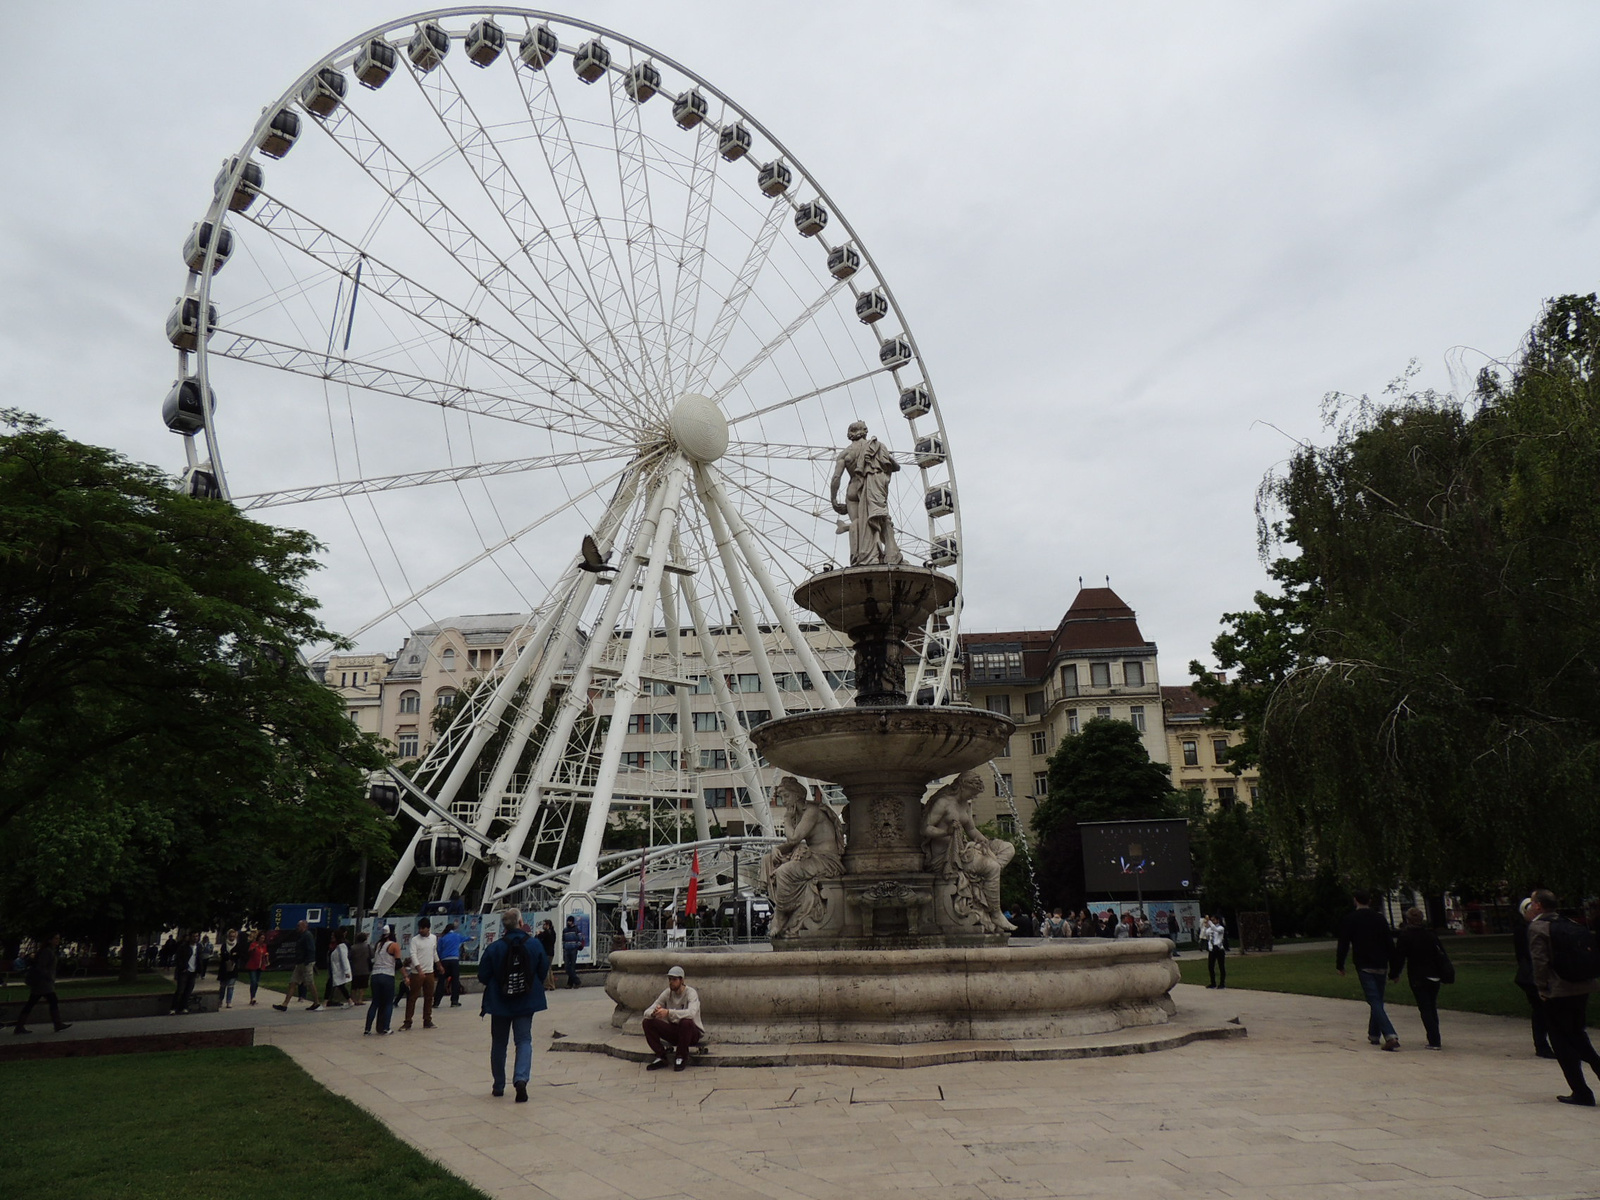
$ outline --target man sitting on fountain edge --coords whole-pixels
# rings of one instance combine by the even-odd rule
[[[697,991],[686,984],[684,970],[680,965],[668,969],[668,986],[645,1012],[642,1027],[645,1038],[656,1058],[647,1065],[647,1070],[657,1070],[667,1066],[669,1057],[676,1072],[685,1069],[690,1048],[699,1042],[703,1035],[700,1002]]]

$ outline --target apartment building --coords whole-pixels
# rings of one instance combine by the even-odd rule
[[[1253,805],[1259,794],[1259,770],[1251,766],[1236,777],[1224,766],[1228,749],[1242,741],[1239,733],[1222,727],[1211,718],[1211,702],[1198,695],[1190,686],[1161,688],[1168,757],[1174,784],[1177,788],[1200,790],[1209,805],[1226,808],[1240,802]]]

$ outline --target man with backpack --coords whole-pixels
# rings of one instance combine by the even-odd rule
[[[491,1048],[492,1096],[503,1097],[505,1085],[505,1064],[508,1036],[516,1045],[513,1079],[516,1103],[526,1102],[532,1055],[531,1026],[533,1015],[547,1007],[543,984],[550,964],[541,942],[529,936],[518,909],[508,908],[501,913],[503,936],[485,949],[478,966],[478,977],[483,986],[480,1015],[487,1014],[491,1020]]]
[[[1534,984],[1544,1004],[1550,1044],[1570,1088],[1570,1094],[1557,1097],[1561,1103],[1591,1107],[1596,1105],[1595,1095],[1585,1079],[1583,1068],[1585,1062],[1600,1076],[1600,1055],[1591,1044],[1586,1029],[1588,995],[1600,989],[1600,973],[1594,930],[1560,916],[1555,895],[1547,889],[1537,889],[1531,895],[1528,941]]]
[[[561,937],[564,964],[567,974],[567,988],[576,988],[581,986],[581,980],[578,973],[578,962],[579,954],[586,945],[582,930],[578,927],[575,916],[568,916]]]

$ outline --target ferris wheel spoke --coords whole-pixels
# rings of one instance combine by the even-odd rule
[[[608,314],[625,310],[637,327],[637,315],[589,183],[579,151],[547,71],[531,79],[525,72],[515,71],[515,77],[572,240],[589,279],[589,293],[594,299],[620,361],[630,364],[638,391],[644,391],[644,375],[625,351]]]
[[[864,382],[880,375],[893,374],[890,368],[881,367],[794,395],[786,399],[728,418],[729,426],[755,419],[796,406],[836,390]]]
[[[383,300],[440,335],[443,344],[464,348],[475,356],[522,379],[562,406],[559,411],[570,421],[607,428],[627,438],[635,434],[631,427],[597,416],[582,396],[569,395],[569,388],[587,392],[591,389],[557,362],[527,346],[386,263],[281,202],[270,199],[244,219],[353,284],[359,265],[363,293]]]
[[[843,281],[835,281],[826,288],[784,327],[779,333],[765,343],[713,393],[713,398],[720,403],[776,352],[784,346],[847,286]]]
[[[383,622],[425,599],[428,595],[517,541],[622,479],[631,471],[641,470],[648,464],[642,459],[612,473],[539,517],[514,531],[408,595],[345,635],[345,640],[354,641]],[[333,648],[332,642],[318,647],[309,657],[313,661]]]
[[[581,424],[569,414],[522,398],[400,371],[222,328],[210,352],[220,357],[334,383],[382,395],[414,400],[440,407],[511,422],[619,448],[632,447],[635,439],[622,440],[614,429]]]
[[[360,118],[347,106],[342,106],[331,118],[318,123],[334,143],[384,191],[406,215],[442,249],[463,271],[544,349],[544,356],[602,403],[615,402],[598,387],[599,381],[607,375],[606,365],[566,342],[566,327],[552,317],[538,295],[497,252],[474,233],[470,225]],[[588,366],[572,361],[574,355],[588,360]]]
[[[677,266],[667,331],[667,354],[675,352],[682,358],[676,373],[668,359],[667,373],[675,392],[689,390],[694,363],[694,325],[700,302],[717,173],[715,167],[718,158],[717,139],[708,123],[703,122],[694,129],[696,137],[695,152],[688,182],[681,243],[684,249]]]
[[[772,204],[762,225],[753,239],[733,285],[724,299],[710,334],[702,347],[694,369],[691,391],[697,386],[705,387],[715,365],[720,361],[728,338],[737,324],[742,312],[769,257],[784,217],[789,211],[787,203],[780,198]]]
[[[629,357],[618,352],[614,366],[594,348],[595,335],[607,337],[615,347],[616,337],[587,284],[576,275],[559,243],[548,235],[548,227],[504,156],[457,84],[447,65],[431,73],[414,76],[422,93],[520,249],[556,306],[552,316],[608,378],[621,395],[634,390],[635,383],[625,383],[616,372],[628,373]],[[586,331],[578,328],[580,322],[590,326]]]
[[[836,446],[824,446],[802,443],[781,443],[746,441],[730,441],[726,456],[735,460],[758,459],[812,461],[831,461],[837,457],[840,449]],[[915,464],[914,452],[903,450],[890,450],[892,457],[903,465]]]
[[[634,448],[591,450],[493,462],[468,464],[433,470],[338,482],[266,493],[234,495],[235,505],[244,511],[356,495],[558,468],[564,466],[612,460],[635,455]]]

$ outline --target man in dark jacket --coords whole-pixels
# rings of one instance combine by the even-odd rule
[[[1533,971],[1528,939],[1528,924],[1532,919],[1532,898],[1524,898],[1519,907],[1519,918],[1512,921],[1513,946],[1517,964],[1514,981],[1527,997],[1530,1005],[1532,1033],[1537,1057],[1550,1059],[1555,1057],[1549,1038],[1543,999],[1533,981]]]
[[[305,1012],[314,1012],[320,1009],[315,977],[317,947],[315,935],[310,932],[308,922],[303,919],[297,922],[295,941],[295,963],[285,995],[283,1004],[271,1006],[278,1011],[286,1012],[301,985],[306,987],[310,1003]]]
[[[1347,957],[1352,958],[1369,1008],[1368,1039],[1388,1051],[1398,1051],[1401,1043],[1385,1009],[1385,989],[1393,952],[1393,935],[1387,920],[1371,907],[1371,894],[1363,889],[1353,892],[1354,911],[1346,915],[1340,927],[1337,949],[1336,968],[1339,975],[1344,976]]]
[[[55,982],[61,936],[55,933],[37,948],[25,976],[25,982],[29,989],[29,999],[20,1012],[14,1027],[14,1033],[20,1035],[32,1032],[26,1027],[27,1018],[40,999],[46,1002],[56,1032],[64,1031],[72,1024],[61,1021]]]
[[[513,1080],[516,1102],[527,1102],[527,1084],[531,1071],[531,1023],[533,1015],[547,1007],[543,984],[551,964],[540,941],[529,936],[518,909],[510,908],[501,913],[503,936],[485,949],[479,963],[478,978],[484,985],[480,1013],[491,1017],[491,1048],[492,1096],[503,1096],[508,1035],[516,1047]]]
[[[583,934],[577,925],[575,917],[568,915],[561,939],[564,964],[567,974],[567,987],[572,988],[581,987],[581,982],[578,973],[578,957],[585,944]]]
[[[1552,926],[1561,919],[1556,896],[1545,888],[1532,892],[1528,937],[1534,984],[1543,1000],[1551,1046],[1570,1088],[1570,1094],[1557,1097],[1563,1103],[1589,1107],[1596,1106],[1596,1098],[1584,1075],[1585,1062],[1600,1076],[1600,1056],[1588,1038],[1586,1021],[1588,996],[1600,989],[1600,980],[1568,980],[1555,971]]]
[[[201,959],[200,934],[195,931],[180,939],[174,957],[174,972],[175,990],[172,1002],[172,1015],[187,1013],[189,1001],[194,989]]]

